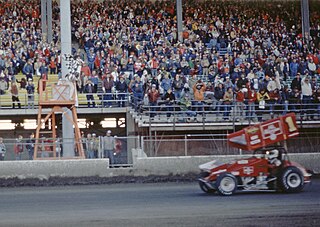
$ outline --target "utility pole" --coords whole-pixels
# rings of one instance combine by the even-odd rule
[[[52,0],[47,0],[47,30],[48,28],[47,37],[47,43],[49,43],[49,45],[52,41],[53,32],[52,27]]]
[[[41,24],[42,34],[42,38],[43,40],[47,38],[47,34],[48,30],[47,25],[47,0],[41,0]]]
[[[71,17],[70,0],[64,0],[60,2],[60,13],[61,43],[61,68],[62,78],[64,78],[69,72],[66,59],[64,59],[64,55],[71,55],[72,44],[71,43]],[[72,119],[72,115],[71,111],[64,107],[64,112],[62,115],[62,123],[63,145],[63,157],[74,157],[74,131],[72,123],[67,119]]]
[[[50,43],[52,42],[52,33],[53,35],[52,26],[52,0],[41,0],[41,23],[42,35],[43,41],[47,41],[45,42]]]
[[[301,11],[302,29],[302,35],[304,43],[308,45],[309,48],[310,34],[310,26],[309,13],[310,15],[309,6],[309,0],[301,0]]]
[[[182,35],[183,31],[182,14],[182,0],[176,0],[176,4],[177,20],[177,35],[179,42],[183,42],[183,37]]]

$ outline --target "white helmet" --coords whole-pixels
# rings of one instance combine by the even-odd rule
[[[267,157],[269,161],[270,164],[275,164],[273,165],[279,166],[281,165],[281,161],[278,159],[279,153],[280,152],[276,149],[272,150],[267,152]]]
[[[277,149],[275,149],[268,152],[268,159],[271,159],[278,158],[279,152]]]

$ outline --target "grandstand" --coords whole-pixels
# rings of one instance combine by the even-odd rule
[[[111,124],[115,134],[122,136],[150,136],[160,134],[203,133],[226,133],[263,120],[273,118],[290,111],[296,112],[300,126],[306,130],[317,130],[320,122],[320,76],[320,46],[319,1],[310,1],[310,41],[306,43],[301,33],[300,1],[210,1],[183,1],[183,42],[179,41],[176,33],[175,8],[174,1],[85,1],[71,1],[72,33],[73,54],[83,61],[78,89],[78,113],[84,133],[93,132],[102,135]],[[32,60],[35,89],[35,109],[27,109],[27,89],[19,89],[19,98],[22,105],[21,109],[11,109],[12,105],[11,95],[8,90],[4,89],[5,94],[0,95],[0,120],[11,120],[14,129],[0,130],[0,136],[13,138],[20,133],[27,134],[33,130],[24,128],[24,119],[35,119],[37,111],[37,83],[41,74],[48,74],[48,83],[54,83],[58,81],[61,65],[59,33],[59,2],[53,1],[53,43],[46,43],[40,29],[39,0],[29,1],[0,1],[1,30],[0,37],[0,77],[9,84],[14,76],[18,81],[29,76],[23,67],[28,59]],[[148,95],[154,83],[159,93],[159,99],[151,103]],[[175,100],[169,105],[164,98],[169,87],[173,91]],[[195,94],[200,91],[194,86],[201,81],[206,86],[199,100]],[[268,100],[257,100],[258,93],[265,88],[269,96]],[[96,107],[88,107],[87,98],[92,94]],[[225,94],[230,86],[232,90],[232,100],[226,100]],[[122,76],[127,86],[123,88],[117,87]],[[182,98],[187,94],[190,103],[187,107]],[[306,86],[302,86],[301,79],[310,79]],[[86,90],[87,83],[92,83],[92,90]],[[113,81],[111,87],[107,79],[110,75]],[[298,86],[298,92],[294,94],[295,86]],[[105,108],[103,101],[110,103]],[[10,25],[12,21],[16,22],[14,27]],[[297,81],[297,74],[301,75]]]

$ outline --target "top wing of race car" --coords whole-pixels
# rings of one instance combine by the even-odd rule
[[[239,131],[232,133],[228,135],[228,142],[231,146],[245,150],[251,151],[282,141],[286,140],[289,138],[299,135],[299,134],[296,122],[296,117],[294,113],[290,113],[285,115],[278,118],[273,119],[251,126],[245,128]]]

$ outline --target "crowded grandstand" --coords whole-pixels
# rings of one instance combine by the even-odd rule
[[[290,111],[298,111],[305,120],[318,119],[320,115],[320,90],[319,85],[320,63],[320,28],[319,1],[310,1],[310,35],[306,37],[302,35],[300,8],[300,1],[293,1],[287,4],[282,1],[183,1],[183,41],[179,40],[177,33],[176,6],[174,1],[71,1],[71,5],[73,56],[81,62],[77,84],[80,107],[99,108],[107,108],[131,106],[138,114],[145,113],[153,120],[160,111],[171,121],[172,110],[185,111],[185,121],[199,121],[198,115],[204,111],[211,111],[223,120],[240,119],[250,118],[261,121],[265,114],[284,114]],[[59,11],[59,4],[53,0],[53,38],[51,43],[47,43],[45,35],[41,32],[41,21],[40,2],[36,0],[9,1],[0,1],[1,30],[0,39],[0,81],[1,107],[24,108],[34,108],[34,103],[37,98],[37,85],[40,78],[53,82],[61,78],[61,61]]]

